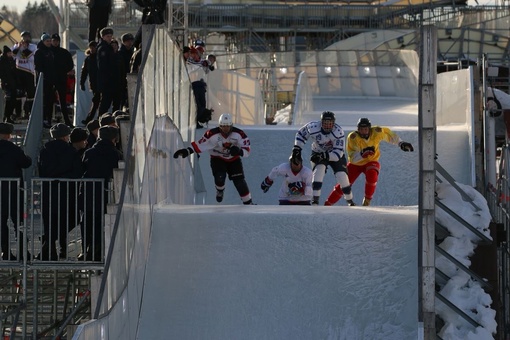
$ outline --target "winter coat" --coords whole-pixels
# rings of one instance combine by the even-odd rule
[[[89,54],[85,58],[82,66],[80,78],[80,85],[84,85],[88,76],[89,82],[89,87],[92,92],[97,92],[97,80],[98,72],[97,57],[97,53],[91,54],[88,50]]]
[[[10,95],[14,94],[15,95],[18,88],[18,82],[16,72],[16,63],[14,58],[10,58],[3,54],[0,57],[0,74],[1,86],[4,91]]]
[[[56,73],[55,57],[51,48],[47,47],[42,43],[39,48],[35,53],[34,60],[37,79],[39,79],[39,74],[42,73],[44,74],[44,81],[46,85],[55,85]]]
[[[85,171],[83,177],[86,178],[103,178],[105,181],[105,186],[113,177],[113,169],[118,168],[118,163],[122,158],[122,154],[110,140],[98,139],[96,143],[91,148],[86,150],[83,157],[83,165]]]
[[[52,46],[51,49],[53,51],[55,64],[56,79],[62,83],[65,83],[67,79],[67,73],[73,69],[74,69],[74,64],[71,53],[65,48]]]
[[[118,74],[117,70],[118,68],[117,62],[117,58],[113,49],[112,46],[102,39],[97,48],[97,67],[98,65],[97,81],[98,91],[102,92],[106,90],[112,90],[112,87]]]
[[[32,165],[32,161],[30,157],[25,154],[22,149],[10,141],[6,140],[0,140],[0,164],[3,164],[0,168],[0,178],[16,178],[23,179],[22,169],[27,168]]]
[[[74,179],[82,177],[83,170],[80,158],[75,148],[64,140],[56,139],[45,144],[40,153],[39,158],[39,173],[40,177],[53,178],[67,178]]]

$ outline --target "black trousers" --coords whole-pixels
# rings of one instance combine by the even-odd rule
[[[107,26],[109,17],[110,10],[108,6],[102,7],[97,6],[89,9],[89,24],[88,41],[94,41],[99,40],[100,36],[99,31],[103,28]]]

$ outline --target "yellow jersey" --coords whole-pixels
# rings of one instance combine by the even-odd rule
[[[378,161],[380,157],[380,152],[379,145],[381,141],[384,141],[391,144],[398,145],[401,140],[397,134],[386,127],[374,126],[370,128],[370,134],[368,139],[361,137],[357,131],[354,131],[349,134],[347,140],[347,145],[348,161],[353,164],[358,165],[364,165],[372,161]],[[367,157],[363,158],[362,153],[369,150],[374,152]]]

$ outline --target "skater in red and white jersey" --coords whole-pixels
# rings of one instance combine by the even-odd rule
[[[290,156],[289,161],[281,164],[273,168],[269,174],[261,184],[261,188],[265,194],[272,185],[277,177],[283,177],[283,181],[279,191],[279,205],[311,205],[312,193],[312,170],[302,165],[302,158],[300,154],[295,154]]]
[[[177,150],[172,157],[177,158],[180,156],[184,158],[193,153],[201,153],[207,151],[210,153],[210,164],[215,182],[217,202],[222,202],[224,194],[226,175],[232,181],[239,194],[243,204],[248,205],[253,204],[250,192],[245,177],[242,162],[242,157],[248,157],[250,153],[250,140],[243,130],[233,126],[232,115],[225,113],[219,117],[219,126],[208,130],[204,134],[197,142],[192,142],[190,147]]]

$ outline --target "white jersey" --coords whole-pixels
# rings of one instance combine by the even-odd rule
[[[312,140],[311,151],[319,153],[328,152],[330,161],[334,162],[339,160],[344,156],[345,150],[345,135],[343,129],[336,123],[330,133],[323,133],[321,121],[312,121],[300,128],[296,134],[295,139],[295,145],[296,145],[302,148],[309,138]]]
[[[27,47],[21,46],[18,42],[13,46],[12,50],[18,52],[13,56],[16,61],[16,65],[17,69],[28,72],[35,75],[35,67],[34,56],[37,49],[37,45],[30,43]]]
[[[229,150],[231,146],[237,146],[243,150],[243,157],[248,157],[250,153],[250,141],[246,134],[240,128],[233,127],[229,135],[227,136],[223,135],[219,127],[216,127],[206,131],[202,137],[196,142],[192,142],[191,144],[195,152],[198,153],[209,151],[211,157],[219,157],[226,161],[232,161],[239,158],[241,156],[230,156]]]
[[[279,193],[279,200],[283,200],[295,202],[298,201],[311,201],[313,192],[312,187],[312,170],[305,166],[303,166],[300,172],[294,173],[291,168],[290,163],[287,162],[273,168],[267,177],[273,182],[278,177],[284,177]],[[300,183],[300,187],[305,190],[296,190],[298,181]]]

